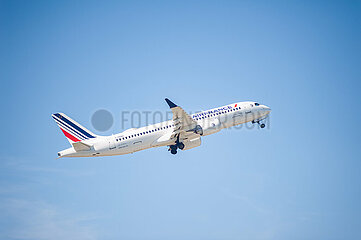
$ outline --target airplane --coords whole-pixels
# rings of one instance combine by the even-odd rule
[[[58,152],[58,158],[67,157],[92,157],[122,155],[132,153],[150,148],[167,146],[171,154],[177,154],[177,150],[188,150],[200,146],[202,137],[216,133],[225,128],[227,128],[248,122],[257,123],[262,128],[266,127],[264,121],[272,110],[270,108],[257,102],[239,102],[208,110],[197,113],[191,115],[186,113],[182,108],[167,98],[165,100],[169,106],[173,115],[172,120],[165,121],[160,123],[139,128],[132,128],[111,136],[100,136],[93,133],[82,126],[63,113],[56,113],[51,115],[72,146],[71,148]]]

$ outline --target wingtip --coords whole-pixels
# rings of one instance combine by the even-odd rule
[[[165,98],[165,100],[171,109],[172,108],[177,107],[177,105],[175,104],[167,98]]]

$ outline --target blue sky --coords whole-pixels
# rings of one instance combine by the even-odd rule
[[[361,64],[360,41],[361,1],[98,1],[0,1],[0,37],[2,150],[0,156],[0,239],[7,239],[272,239],[361,239],[360,111],[359,113]],[[64,112],[97,134],[110,134],[122,131],[120,118],[122,111],[168,111],[164,97],[168,97],[188,111],[212,108],[239,101],[255,100],[272,107],[269,129],[231,129],[203,138],[202,146],[173,156],[164,148],[151,149],[130,155],[90,159],[55,159],[57,151],[70,147],[67,141],[51,118],[51,113]],[[114,125],[108,132],[97,132],[91,125],[91,116],[97,109],[106,109],[114,115]]]

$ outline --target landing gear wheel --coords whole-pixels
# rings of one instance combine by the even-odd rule
[[[171,150],[171,154],[174,154],[172,155],[177,154],[177,149],[173,148]]]
[[[261,124],[260,125],[261,128],[265,128],[265,124],[263,123]]]
[[[177,144],[177,147],[181,150],[183,150],[185,146],[183,146],[185,145],[181,142]]]

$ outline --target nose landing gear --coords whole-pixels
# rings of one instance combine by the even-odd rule
[[[263,119],[261,120],[253,120],[252,122],[253,124],[257,123],[261,128],[265,128],[266,125],[260,121],[264,120]]]

